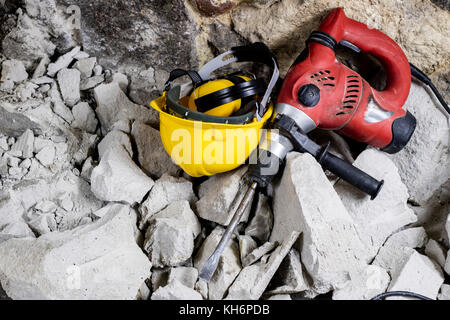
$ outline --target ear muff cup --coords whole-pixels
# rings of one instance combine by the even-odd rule
[[[228,117],[237,112],[249,103],[257,98],[257,95],[265,93],[266,85],[263,79],[251,79],[245,76],[228,76],[228,77],[207,82],[194,89],[189,99],[188,105],[189,109],[211,115],[222,117]]]

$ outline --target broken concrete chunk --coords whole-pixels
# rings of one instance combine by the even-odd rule
[[[0,81],[4,82],[9,81],[16,83],[21,82],[27,79],[28,75],[22,62],[18,60],[5,60],[2,64],[2,68],[1,77]]]
[[[75,69],[63,69],[58,72],[57,77],[58,82],[62,97],[65,103],[69,106],[74,106],[80,99],[80,72]]]
[[[56,152],[55,147],[54,145],[50,145],[42,148],[36,155],[36,157],[42,165],[47,167],[54,163],[55,153]]]
[[[72,127],[81,129],[90,133],[95,133],[97,126],[98,122],[94,111],[87,102],[81,102],[72,107],[72,112],[74,119],[73,124],[72,122]]]
[[[81,177],[90,182],[90,179],[94,165],[92,157],[89,157],[84,161],[81,172]]]
[[[101,75],[103,71],[103,67],[102,66],[97,64],[97,66],[96,64],[93,70],[95,76],[97,76]]]
[[[50,77],[54,77],[57,72],[63,69],[68,67],[73,60],[75,55],[80,51],[80,47],[75,47],[69,52],[59,57],[54,63],[50,63],[48,66],[47,73]]]
[[[268,300],[292,300],[289,294],[277,294],[279,295],[274,295],[269,297]]]
[[[155,89],[155,74],[154,69],[151,67],[145,70],[138,72],[133,72],[131,78],[129,89],[129,95],[132,100],[136,103],[143,105],[147,105],[153,98],[152,94]]]
[[[240,202],[244,196],[246,187],[248,187],[247,183],[242,178],[247,170],[247,166],[242,167],[230,172],[214,175],[200,185],[199,192],[200,199],[196,204],[198,214],[201,218],[218,223],[222,225],[227,226],[231,220]],[[251,208],[249,204],[240,221],[243,222],[247,221]]]
[[[450,300],[450,285],[447,284],[443,284],[440,289],[440,292],[438,296],[438,300]]]
[[[113,83],[99,85],[94,90],[94,94],[97,105],[96,112],[99,118],[104,134],[110,131],[115,122],[120,121],[125,121],[130,122],[134,120],[138,120],[157,126],[159,125],[158,115],[157,112],[149,108],[132,103],[127,97],[116,82],[111,82]]]
[[[75,63],[73,67],[79,70],[80,72],[81,79],[85,79],[90,77],[92,75],[92,71],[97,60],[96,57],[90,57],[92,58],[80,59]]]
[[[195,285],[194,289],[198,292],[200,293],[204,300],[207,300],[208,298],[208,283],[201,279],[199,279]]]
[[[153,215],[166,207],[172,202],[180,200],[186,200],[193,204],[197,199],[193,191],[193,187],[191,182],[183,178],[177,178],[164,174],[161,178],[156,181],[149,195],[139,208],[142,218],[140,223],[141,229]]]
[[[32,79],[37,79],[41,77],[43,77],[47,70],[47,67],[50,62],[50,60],[48,56],[46,54],[40,61],[36,68],[35,69],[32,76]]]
[[[34,136],[33,132],[29,129],[27,129],[17,140],[13,146],[12,145],[11,151],[15,151],[16,150],[21,152],[21,156],[24,158],[30,158],[33,156],[34,144]]]
[[[93,169],[91,176],[91,189],[94,195],[99,199],[106,201],[124,201],[130,204],[141,202],[146,193],[152,188],[154,183],[152,179],[143,173],[137,165],[133,161],[124,147],[110,149],[104,153],[98,166]]]
[[[414,252],[413,248],[419,248],[424,247],[427,242],[427,236],[423,227],[416,227],[403,230],[390,236],[375,258],[373,264],[381,267],[388,271],[392,275],[397,269],[403,265],[405,259],[408,259],[410,255]]]
[[[104,82],[104,76],[102,75],[97,75],[99,76],[94,76],[86,79],[82,79],[80,83],[80,90],[88,90],[94,88],[103,82]]]
[[[303,271],[302,265],[300,259],[300,254],[296,249],[292,248],[284,259],[271,281],[269,291],[265,294],[274,295],[287,294],[291,294],[301,292],[309,288],[309,285]]]
[[[299,234],[298,232],[293,231],[282,243],[278,248],[274,250],[271,254],[267,256],[267,260],[263,259],[259,263],[248,266],[243,269],[228,291],[227,300],[240,299],[255,300],[260,298],[269,284],[269,283],[285,257],[298,238]]]
[[[0,231],[0,235],[3,237],[7,236],[11,238],[21,238],[28,237],[35,238],[35,235],[30,228],[25,222],[21,221],[17,221],[9,224]],[[2,242],[1,237],[0,238],[0,242]]]
[[[194,247],[194,240],[201,231],[201,227],[196,216],[189,206],[189,202],[183,200],[172,203],[163,210],[152,217],[149,222],[149,226],[147,230],[144,245],[145,251],[149,253],[149,258],[153,265],[157,267],[170,266],[175,266],[187,260],[192,254]]]
[[[446,250],[436,241],[432,239],[430,239],[427,244],[425,248],[425,253],[428,257],[436,262],[443,268],[444,268],[446,259]]]
[[[83,51],[79,51],[78,53],[74,55],[74,59],[79,60],[81,60],[89,58],[89,54],[88,53]]]
[[[244,261],[245,257],[249,255],[251,252],[257,248],[257,244],[255,240],[251,237],[247,235],[239,235],[238,238],[239,240],[240,256],[241,261]]]
[[[218,266],[209,283],[208,282],[209,300],[217,300],[222,299],[230,286],[238,275],[241,270],[239,247],[235,240],[230,240],[221,257],[220,258]],[[198,251],[194,259],[194,267],[200,272],[206,261],[214,251],[220,240],[224,232],[223,227],[217,226],[204,241]]]
[[[363,193],[343,180],[338,181],[334,187],[351,217],[354,221],[359,235],[367,247],[372,258],[376,255],[379,249],[390,235],[401,228],[418,220],[413,211],[408,207],[407,202],[409,195],[406,187],[401,180],[396,167],[386,154],[380,151],[373,149],[369,149],[362,152],[353,164],[376,179],[386,181],[376,199],[371,200],[369,195]]]
[[[129,82],[127,76],[121,73],[115,73],[112,77],[112,82],[116,82],[119,86],[122,91],[126,93],[127,91],[128,86]]]
[[[54,216],[50,214],[41,214],[36,217],[30,221],[28,223],[31,229],[39,235],[42,235],[56,230],[56,222]]]
[[[414,249],[414,251],[397,271],[392,274],[392,280],[387,291],[408,291],[417,293],[432,299],[436,299],[440,288],[444,281],[444,278],[439,266],[427,257],[418,253]],[[396,297],[390,297],[389,299],[412,299],[414,298]]]
[[[202,300],[201,294],[191,288],[187,287],[178,281],[174,280],[167,285],[163,287],[158,288],[151,296],[151,300]]]
[[[62,118],[68,123],[70,124],[73,122],[74,118],[71,110],[61,101],[57,101],[53,102],[53,111]]]
[[[243,259],[242,260],[242,266],[245,267],[254,263],[260,259],[262,257],[274,249],[277,245],[276,243],[268,242],[266,242],[261,246],[255,249],[248,255]]]
[[[169,273],[171,268],[167,267],[163,267],[165,268],[153,268],[151,277],[152,289],[153,292],[157,290],[159,287],[163,287],[167,285],[168,283],[168,279]]]
[[[369,265],[359,273],[352,273],[351,278],[344,286],[333,291],[333,300],[368,300],[386,291],[387,288],[391,279],[386,270],[376,265]]]
[[[326,177],[322,168],[310,154],[299,154],[294,152],[288,154],[286,166],[281,181],[274,189],[274,227],[269,241],[281,241],[285,235],[295,230],[303,233],[301,245],[298,249],[301,253],[301,260],[308,274],[313,279],[312,290],[315,294],[324,293],[342,286],[348,279],[348,274],[361,272],[368,260],[367,251],[356,230],[354,222],[342,203],[339,197]]]
[[[447,253],[447,257],[446,262],[444,268],[445,272],[449,275],[450,275],[450,249]]]
[[[151,264],[135,242],[132,223],[129,216],[129,207],[119,205],[114,207],[103,218],[91,224],[78,227],[69,231],[48,233],[36,239],[11,239],[0,244],[0,282],[6,293],[13,299],[134,299],[138,290],[146,278],[150,276]]]
[[[448,120],[445,113],[438,102],[428,91],[425,86],[412,82],[409,97],[405,103],[404,108],[412,113],[417,118],[417,124],[414,133],[405,148],[395,154],[389,155],[398,168],[401,177],[403,181],[408,188],[410,194],[411,200],[419,204],[424,204],[443,183],[450,178],[450,170],[448,170],[449,134],[448,133],[450,129]]]
[[[128,135],[122,131],[116,130],[112,130],[102,139],[98,145],[98,151],[100,160],[106,152],[113,149],[119,149],[124,148],[131,157],[133,156],[133,152],[130,139]]]
[[[159,178],[165,173],[172,175],[176,175],[181,169],[176,165],[174,163],[163,147],[160,136],[159,131],[150,126],[136,120],[133,124],[131,133],[137,145],[138,157],[139,162],[145,172],[151,175]]]
[[[168,279],[168,283],[172,282],[173,281],[178,281],[187,287],[190,288],[194,289],[194,287],[197,281],[198,275],[198,271],[196,268],[190,267],[174,267],[176,268],[171,268],[169,274]]]
[[[259,241],[264,242],[268,240],[273,226],[273,216],[272,211],[268,202],[268,197],[259,192],[255,215],[251,220],[245,230],[245,234],[257,238]]]

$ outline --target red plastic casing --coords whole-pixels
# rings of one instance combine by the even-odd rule
[[[325,45],[315,42],[310,42],[308,56],[305,60],[291,67],[286,76],[276,103],[285,103],[295,107],[307,114],[315,123],[317,127],[324,129],[337,130],[341,133],[354,139],[381,148],[386,146],[392,141],[392,124],[394,120],[405,115],[406,111],[402,109],[409,93],[411,82],[411,76],[409,63],[402,49],[389,37],[376,29],[370,29],[366,25],[346,17],[342,8],[337,8],[330,13],[321,24],[319,30],[332,36],[337,42],[344,40],[351,42],[362,50],[375,56],[382,64],[385,69],[387,81],[387,86],[382,92],[374,89],[358,74],[338,61],[333,50]],[[310,82],[320,88],[320,99],[317,105],[309,108],[300,103],[297,95],[300,87]],[[383,120],[374,122],[367,116],[369,107],[385,115]]]

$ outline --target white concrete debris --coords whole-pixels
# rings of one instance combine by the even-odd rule
[[[417,293],[432,299],[436,299],[440,288],[444,281],[444,277],[439,266],[427,257],[418,253],[417,251],[413,250],[413,251],[398,270],[392,274],[392,280],[388,288],[388,291],[408,291]],[[412,298],[392,297],[388,299],[414,299]]]
[[[104,82],[105,79],[103,75],[97,75],[99,76],[94,76],[86,79],[82,79],[80,82],[80,90],[84,91],[87,90],[91,89],[97,86],[103,82]]]
[[[412,82],[411,87],[410,94],[404,106],[404,108],[412,113],[417,118],[417,123],[415,131],[411,139],[404,149],[397,153],[390,156],[393,161],[399,170],[400,175],[403,181],[408,188],[412,200],[419,204],[424,204],[443,183],[450,178],[450,170],[448,170],[449,136],[450,126],[445,112],[439,103],[422,85]]]
[[[112,82],[116,82],[119,86],[122,91],[126,93],[129,83],[129,81],[126,75],[122,73],[118,72],[119,73],[114,73],[112,77]]]
[[[13,146],[12,145],[11,151],[19,151],[20,153],[20,157],[25,158],[30,158],[33,156],[34,144],[34,136],[33,132],[29,129],[27,129],[17,140]]]
[[[181,200],[186,200],[192,205],[197,199],[194,193],[192,184],[193,183],[183,178],[175,178],[165,173],[161,178],[156,181],[147,198],[139,208],[141,215],[140,227],[143,228],[150,218],[156,213],[162,210],[171,203]]]
[[[449,276],[450,274],[450,249],[447,253],[447,257],[445,267],[444,266],[445,271]],[[447,217],[446,225],[446,229],[448,236],[449,240],[450,238],[450,213]]]
[[[166,286],[168,283],[168,278],[171,267],[158,268],[154,267],[155,268],[152,268],[151,282],[152,286],[152,290],[153,292],[157,290],[160,287]]]
[[[113,82],[108,84],[101,84],[94,89],[94,95],[97,103],[97,107],[95,110],[102,126],[103,132],[106,133],[110,131],[115,123],[119,121],[125,121],[129,128],[129,123],[133,120],[139,120],[153,125],[158,126],[159,122],[157,112],[152,109],[132,103],[120,88],[117,82]]]
[[[32,75],[32,79],[36,79],[40,78],[44,76],[47,70],[47,67],[50,62],[50,60],[48,56],[46,54],[45,57],[44,55],[35,69]]]
[[[403,230],[390,236],[378,253],[373,262],[374,265],[377,265],[387,270],[391,275],[396,272],[397,269],[402,266],[405,260],[414,252],[414,248],[423,248],[427,242],[427,236],[423,227],[416,227]]]
[[[390,276],[386,270],[376,265],[369,265],[359,273],[355,273],[349,281],[340,288],[333,291],[333,300],[368,300],[386,291],[391,280]]]
[[[214,175],[200,185],[199,192],[200,200],[196,203],[197,213],[201,218],[218,223],[222,225],[227,226],[231,220],[237,208],[245,193],[244,189],[248,186],[242,177],[247,171],[247,165],[232,171]],[[252,207],[249,205],[241,218],[240,222],[246,222]]]
[[[81,60],[86,59],[90,57],[88,53],[83,51],[80,51],[74,55],[74,59],[79,60]]]
[[[68,106],[74,106],[80,99],[80,72],[75,69],[68,69],[66,68],[59,71],[57,75],[58,84],[64,101]]]
[[[378,195],[374,200],[370,200],[370,196],[363,193],[343,180],[338,181],[334,186],[343,203],[354,222],[360,238],[362,239],[367,248],[371,258],[375,256],[379,249],[390,235],[401,228],[418,220],[412,210],[407,206],[408,192],[406,187],[402,182],[397,169],[393,163],[385,153],[374,149],[369,149],[362,152],[353,164],[354,165],[378,180],[384,180],[384,184]]]
[[[79,48],[78,46],[74,48],[69,52],[59,57],[54,63],[50,63],[48,66],[47,71],[47,75],[51,76],[49,77],[54,77],[58,71],[68,67],[73,60],[75,55],[80,51],[80,46]]]
[[[293,231],[286,238],[271,254],[266,256],[266,259],[262,259],[261,262],[245,267],[240,273],[228,291],[227,300],[240,299],[255,300],[260,298],[285,257],[298,238],[299,234],[298,232]]]
[[[36,159],[44,166],[50,166],[54,161],[56,151],[54,145],[50,145],[42,148],[36,155]]]
[[[195,285],[194,288],[196,291],[200,293],[204,300],[207,300],[208,298],[208,283],[203,280],[199,279]]]
[[[246,235],[239,235],[238,237],[239,241],[240,257],[241,261],[244,261],[245,257],[247,257],[251,252],[257,248],[257,244],[255,240],[250,236]]]
[[[11,239],[0,244],[0,282],[7,295],[14,299],[134,299],[144,280],[150,276],[151,264],[135,242],[128,206],[116,205],[101,219],[91,224],[82,226],[66,232],[54,232],[46,234],[36,239]]]
[[[151,300],[201,300],[203,299],[200,293],[191,288],[187,287],[180,282],[176,280],[174,280],[167,285],[163,287],[158,288],[151,296]]]
[[[129,154],[124,147],[119,148],[112,148],[105,152],[102,157],[98,166],[92,170],[91,179],[91,189],[94,195],[99,199],[106,201],[124,201],[130,204],[141,202],[146,193],[152,188],[154,183],[152,179],[143,173],[138,166],[134,163]]]
[[[367,250],[357,233],[354,222],[326,177],[321,167],[311,155],[294,153],[288,153],[286,166],[281,181],[274,191],[274,226],[270,241],[282,241],[283,237],[293,231],[302,232],[302,242],[301,247],[297,247],[301,253],[301,260],[308,274],[313,280],[311,295],[325,293],[333,289],[341,287],[353,274],[357,275],[365,266],[368,260]]]
[[[96,64],[93,70],[94,75],[97,76],[101,75],[103,71],[103,67],[102,66],[97,64],[97,66]]]
[[[265,293],[271,295],[289,294],[298,293],[304,291],[309,288],[308,282],[304,274],[302,265],[300,259],[300,255],[298,251],[293,247],[286,256],[271,281],[271,286],[270,290]]]
[[[50,214],[38,214],[38,215],[29,221],[27,222],[30,227],[33,231],[39,235],[42,235],[56,230],[56,221],[54,215]]]
[[[151,175],[159,178],[165,173],[172,175],[176,175],[180,170],[180,169],[166,152],[161,141],[159,131],[150,126],[139,121],[135,121],[132,126],[131,134],[136,142],[139,162],[144,171],[145,171]]]
[[[292,300],[289,294],[281,294],[277,295],[274,295],[269,297],[267,300]]]
[[[98,151],[100,160],[106,152],[113,149],[120,151],[123,147],[132,158],[133,152],[131,142],[129,136],[125,133],[121,131],[117,130],[112,130],[102,139],[98,145]]]
[[[440,289],[440,292],[438,296],[438,300],[450,300],[450,285],[447,284],[443,284]]]
[[[0,243],[1,243],[12,238],[27,238],[25,237],[35,238],[35,235],[30,228],[27,223],[26,223],[22,221],[17,221],[9,224],[4,227],[0,232]]]
[[[68,123],[70,124],[73,122],[74,118],[74,117],[71,110],[61,101],[54,101],[53,104],[53,111],[62,118]]]
[[[194,249],[194,241],[202,229],[196,216],[190,207],[188,201],[183,200],[172,203],[163,210],[151,217],[145,237],[144,250],[149,253],[149,259],[155,267],[172,266],[176,266],[184,262],[190,258]]]
[[[267,242],[261,246],[255,249],[241,260],[242,262],[242,266],[245,267],[252,264],[256,262],[265,255],[267,254],[274,249],[277,245],[277,243]]]
[[[18,83],[28,79],[28,74],[26,71],[25,67],[21,61],[17,60],[5,60],[2,64],[2,69],[0,82],[7,82]]]
[[[430,239],[427,244],[425,248],[425,253],[428,257],[436,262],[444,269],[447,253],[443,246],[442,246],[436,241],[432,239]]]
[[[230,286],[238,275],[241,270],[239,247],[236,241],[232,239],[227,245],[220,258],[218,266],[216,270],[208,284],[208,298],[211,300],[218,300],[223,298]],[[223,227],[217,226],[204,241],[198,251],[194,259],[194,267],[200,272],[208,258],[211,256],[219,242],[224,232]]]
[[[72,112],[74,119],[73,124],[72,122],[72,127],[80,129],[86,131],[90,133],[95,133],[98,123],[95,112],[89,105],[87,102],[80,102],[72,107]]]
[[[190,267],[175,267],[170,269],[168,277],[168,283],[172,282],[173,281],[178,281],[187,287],[194,289],[194,287],[197,281],[198,277],[198,271],[196,268]]]
[[[78,59],[78,61],[72,66],[75,68],[79,70],[80,72],[81,79],[85,79],[90,77],[92,74],[93,69],[97,61],[96,57],[92,57],[90,58],[82,59]]]
[[[273,217],[272,210],[268,202],[268,197],[259,192],[255,215],[247,226],[245,230],[245,234],[254,237],[260,241],[264,242],[268,240],[273,226]]]

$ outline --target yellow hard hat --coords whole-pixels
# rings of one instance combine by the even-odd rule
[[[266,46],[261,43],[255,43],[251,45],[233,48],[210,61],[197,72],[178,69],[172,71],[162,96],[152,101],[150,105],[160,113],[160,135],[164,147],[175,163],[191,176],[196,177],[230,171],[245,163],[250,154],[258,145],[262,133],[261,129],[273,114],[273,104],[269,101],[271,92],[279,76],[276,59]],[[269,85],[266,87],[262,79],[254,79],[244,76],[235,76],[231,81],[229,76],[224,78],[212,79],[211,73],[217,69],[232,62],[243,62],[246,61],[257,61],[272,66],[273,72]],[[173,80],[180,76],[188,74],[194,85],[188,83],[172,87]],[[256,99],[261,92],[265,92],[260,102]]]

